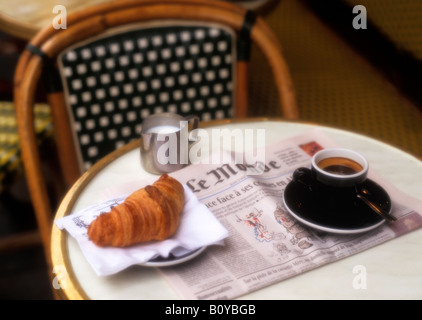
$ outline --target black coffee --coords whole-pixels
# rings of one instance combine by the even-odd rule
[[[318,162],[318,166],[325,171],[331,173],[341,175],[350,175],[355,174],[363,170],[363,167],[358,163],[353,160],[347,158],[337,157],[333,157],[331,158],[327,158],[322,160]]]

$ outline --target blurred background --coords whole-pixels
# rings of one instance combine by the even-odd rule
[[[419,157],[422,156],[422,53],[422,1],[418,0],[263,0],[232,1],[257,11],[274,31],[281,43],[294,83],[301,115],[300,121],[311,122],[352,131],[378,139]],[[0,96],[1,105],[0,122],[2,129],[0,140],[1,149],[1,159],[10,152],[11,140],[18,149],[13,122],[13,75],[20,53],[37,30],[53,19],[52,8],[61,1],[48,1],[20,0],[16,1],[1,1],[0,6]],[[24,250],[15,250],[10,243],[2,246],[0,252],[0,299],[54,299],[50,277],[40,240],[36,245],[28,245]],[[12,239],[17,234],[37,228],[28,193],[24,175],[18,162],[12,177],[2,175],[0,202],[0,239]],[[270,68],[264,64],[253,63],[251,68],[250,99],[250,117],[280,117],[277,94],[270,80]],[[66,1],[68,12],[103,1]],[[45,125],[43,140],[47,151],[51,146],[52,129]],[[352,9],[358,5],[363,6],[366,11],[366,26],[363,20],[353,20],[359,15]],[[265,59],[254,48],[251,59]],[[36,232],[29,235],[31,240],[40,238]],[[39,92],[38,102],[43,104],[43,92]],[[357,25],[367,27],[358,29]]]

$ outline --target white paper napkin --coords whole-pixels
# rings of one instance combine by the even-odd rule
[[[87,229],[90,223],[101,213],[110,211],[111,207],[123,202],[126,196],[115,198],[87,208],[77,213],[62,218],[55,221],[55,223],[61,230],[65,229],[70,235],[76,239],[85,257],[98,276],[103,276],[110,275],[125,269],[131,265],[142,264],[156,257],[160,256],[167,258],[170,253],[177,257],[205,246],[215,245],[224,245],[224,239],[229,235],[226,229],[206,206],[199,202],[194,194],[188,187],[184,185],[185,195],[185,205],[181,217],[179,228],[173,236],[163,241],[153,241],[124,248],[118,248],[108,247],[102,248],[97,246],[89,240],[87,233]]]

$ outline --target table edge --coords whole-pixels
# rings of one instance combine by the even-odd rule
[[[64,266],[66,273],[66,283],[61,285],[61,291],[58,291],[58,297],[73,300],[85,300],[90,299],[89,297],[82,288],[75,276],[69,260],[67,256],[63,255],[63,252],[67,252],[66,241],[67,234],[64,230],[60,230],[54,223],[53,225],[51,235],[51,256],[53,268],[53,273],[57,266]],[[68,191],[56,211],[55,220],[66,216],[70,214],[71,209],[84,188],[93,178],[100,171],[111,162],[137,147],[139,147],[140,139],[133,141],[114,151],[100,160],[81,176]]]

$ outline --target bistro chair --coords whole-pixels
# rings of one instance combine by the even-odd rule
[[[52,25],[39,32],[31,41],[21,56],[15,75],[15,101],[22,154],[30,192],[48,260],[52,217],[52,210],[41,169],[40,156],[35,140],[33,106],[35,92],[39,81],[43,80],[53,119],[55,140],[66,186],[71,186],[83,172],[103,156],[130,141],[139,138],[141,120],[151,114],[162,112],[173,112],[183,115],[196,114],[203,120],[247,117],[247,69],[250,45],[254,44],[262,51],[272,69],[275,83],[279,93],[281,113],[287,120],[299,117],[291,78],[278,40],[260,17],[243,8],[227,2],[194,0],[137,0],[133,1],[115,1],[70,14],[67,18],[67,29],[54,29]]]

